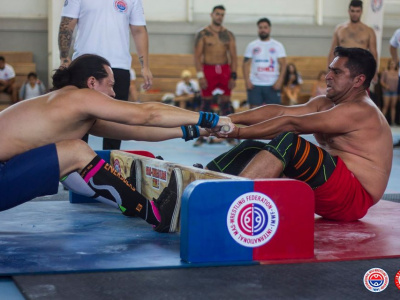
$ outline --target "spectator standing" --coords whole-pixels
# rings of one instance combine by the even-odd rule
[[[121,100],[128,100],[130,83],[130,75],[129,71],[131,67],[130,40],[130,36],[129,31],[131,31],[138,55],[144,82],[143,88],[148,89],[152,83],[152,75],[149,68],[148,59],[148,36],[143,8],[142,4],[142,0],[126,0],[122,1],[98,0],[94,1],[90,0],[67,0],[64,5],[59,31],[59,44],[61,64],[67,66],[70,62],[68,55],[71,45],[74,28],[77,27],[77,32],[72,60],[84,54],[96,54],[106,58],[111,64],[115,79],[114,89],[116,94],[115,98]],[[119,149],[121,144],[121,140],[103,139],[103,149]]]
[[[395,31],[390,40],[390,53],[393,61],[396,62],[397,65],[399,65],[399,58],[397,50],[399,48],[400,44],[400,28]],[[399,70],[399,82],[397,92],[400,96],[400,67]],[[394,144],[394,147],[400,147],[400,139],[398,142]],[[398,112],[399,111],[398,107],[396,107],[396,111]]]
[[[219,99],[219,115],[226,115],[233,112],[233,108],[230,101],[231,91],[236,86],[237,72],[237,61],[236,42],[233,33],[222,25],[225,14],[225,7],[221,5],[216,5],[211,12],[211,24],[203,28],[196,34],[194,54],[197,76],[201,90],[202,100],[201,111],[212,111],[213,97],[216,93],[215,90],[218,89],[218,93],[223,92]],[[205,140],[201,138],[196,141],[195,146],[201,145]]]
[[[281,104],[281,90],[286,67],[286,52],[284,47],[280,42],[275,40],[270,37],[271,27],[271,21],[267,18],[263,18],[257,21],[259,39],[252,41],[247,47],[244,55],[243,68],[243,74],[247,91],[247,97],[250,107],[253,108],[266,104]]]
[[[19,99],[22,100],[30,99],[36,97],[37,97],[46,93],[46,88],[43,83],[39,80],[37,74],[33,72],[30,72],[27,76],[27,80],[22,86],[20,89],[19,94]]]
[[[18,100],[18,91],[15,80],[15,73],[14,69],[11,65],[7,64],[5,58],[2,56],[0,56],[0,92],[3,92],[11,95],[11,97],[12,103],[16,103]]]
[[[399,82],[398,69],[397,64],[392,60],[388,61],[387,69],[382,73],[380,82],[383,89],[383,102],[382,113],[386,116],[390,106],[391,123],[393,127],[395,125],[396,107],[398,99],[398,86]]]
[[[377,61],[377,45],[375,32],[372,28],[361,22],[361,17],[363,9],[363,2],[359,0],[352,0],[349,5],[348,12],[350,20],[342,24],[339,24],[336,28],[332,40],[331,48],[328,57],[328,64],[330,64],[334,57],[334,50],[336,46],[340,46],[348,48],[355,47],[365,49],[370,51]]]

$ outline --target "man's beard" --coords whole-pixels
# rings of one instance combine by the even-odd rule
[[[222,24],[222,22],[214,21],[213,19],[213,23],[212,21],[213,25],[217,26],[221,26]]]
[[[267,40],[269,38],[270,34],[268,33],[260,33],[259,36],[260,39],[263,40]]]
[[[360,22],[360,18],[354,19],[352,18],[350,19],[352,23],[356,23]]]

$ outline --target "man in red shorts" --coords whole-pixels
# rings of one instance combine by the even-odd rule
[[[235,86],[235,81],[237,77],[237,58],[235,37],[232,32],[222,26],[225,10],[224,6],[218,5],[213,8],[211,15],[212,23],[201,30],[196,34],[194,54],[195,60],[195,65],[201,90],[202,102],[200,110],[210,112],[212,112],[213,106],[213,96],[222,93],[219,105],[219,115],[226,115],[233,112],[230,100],[231,91]],[[195,147],[203,142],[203,138],[201,138],[195,143]]]
[[[274,178],[282,175],[306,182],[315,192],[315,212],[324,218],[341,221],[353,221],[362,218],[367,212],[369,208],[380,200],[386,188],[391,171],[393,151],[391,130],[384,116],[368,96],[366,90],[375,74],[376,62],[372,54],[366,49],[335,47],[335,57],[330,65],[326,79],[327,85],[326,96],[319,96],[302,105],[288,107],[277,105],[267,105],[251,111],[230,115],[233,123],[246,125],[246,127],[238,127],[228,136],[243,139],[273,139],[267,144],[257,141],[246,141],[229,152],[221,155],[208,164],[206,168],[251,178]],[[313,145],[298,135],[313,133],[320,146]]]

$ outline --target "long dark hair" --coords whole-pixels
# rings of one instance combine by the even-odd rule
[[[293,84],[297,85],[299,84],[298,77],[298,73],[296,67],[293,63],[288,63],[290,64],[287,64],[286,70],[284,78],[284,82],[283,85],[286,86],[288,84],[290,75],[293,74],[295,74],[295,81],[294,79]],[[292,66],[294,71],[291,73],[289,72],[290,66]]]
[[[67,67],[61,67],[55,71],[52,77],[53,85],[52,90],[57,90],[69,85],[75,86],[79,88],[87,88],[87,79],[92,76],[98,80],[100,80],[109,76],[103,65],[110,66],[109,61],[102,57],[97,55],[91,54],[86,54],[81,56],[72,61],[72,63]]]

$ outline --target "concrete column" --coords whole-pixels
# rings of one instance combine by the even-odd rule
[[[315,0],[315,9],[316,17],[315,15],[316,24],[320,26],[323,25],[323,0]]]
[[[61,12],[64,5],[64,1],[60,0],[48,0],[48,62],[49,70],[48,68],[49,80],[49,84],[50,88],[52,83],[51,78],[54,69],[57,69],[60,65],[59,55],[58,40],[58,36],[59,26],[61,18]]]
[[[378,64],[379,62],[379,58],[381,54],[382,42],[383,21],[384,11],[384,4],[386,0],[377,1],[371,0],[363,0],[363,10],[362,21],[366,24],[374,29],[376,36],[377,42]]]

